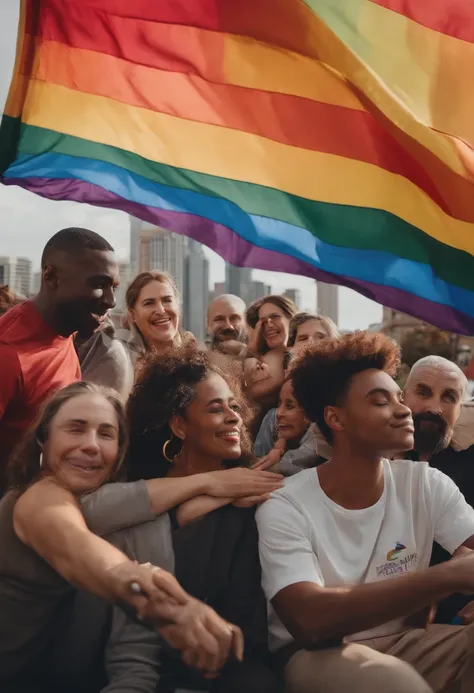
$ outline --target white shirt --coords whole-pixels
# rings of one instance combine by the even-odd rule
[[[317,469],[306,470],[288,479],[287,484],[258,509],[257,517],[263,589],[269,602],[285,587],[300,582],[313,582],[321,586],[330,587],[368,583],[392,578],[405,573],[429,568],[433,539],[452,554],[474,533],[474,511],[450,478],[423,462],[384,460],[384,491],[376,504],[366,509],[348,510],[334,503],[321,489]],[[276,650],[293,640],[270,606],[269,615],[270,649]],[[353,635],[346,640],[360,640],[396,633],[404,629],[401,618],[368,631]]]

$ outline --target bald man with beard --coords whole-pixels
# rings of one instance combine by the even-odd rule
[[[415,430],[414,441],[414,449],[406,456],[416,460],[425,461],[451,478],[458,487],[470,505],[474,507],[474,444],[463,451],[452,445],[454,431],[467,397],[467,378],[455,363],[441,357],[432,355],[424,358],[414,364],[405,385],[404,402],[412,410]],[[436,618],[437,622],[446,623],[458,622],[465,623],[474,621],[474,605],[467,607],[471,615],[464,614],[463,610],[472,598],[461,595],[453,595],[439,604]],[[451,559],[450,555],[435,543],[431,564],[438,564]]]
[[[244,301],[238,296],[230,294],[223,294],[214,299],[209,305],[208,309],[207,324],[208,333],[210,336],[209,344],[210,348],[221,352],[230,356],[241,358],[245,357],[248,339],[248,331],[245,317],[246,305]]]

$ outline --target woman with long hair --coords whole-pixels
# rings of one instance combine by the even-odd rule
[[[107,600],[138,608],[141,616],[154,622],[170,645],[184,651],[194,666],[212,673],[220,668],[233,648],[239,656],[239,630],[223,621],[208,607],[187,594],[168,571],[175,567],[168,516],[154,517],[197,494],[248,495],[255,488],[264,493],[276,486],[247,470],[246,474],[254,477],[252,485],[234,475],[226,482],[209,473],[186,479],[161,479],[133,484],[111,483],[119,478],[127,444],[127,429],[123,407],[115,392],[81,381],[58,392],[46,405],[11,461],[10,490],[0,503],[0,687],[2,692],[40,690],[54,690],[51,676],[56,664],[75,651],[83,652],[82,665],[88,679],[93,677],[87,666],[97,655],[94,645],[102,641],[107,615],[96,603],[81,638],[75,632],[73,615],[84,612],[76,604],[90,606],[88,599],[73,591],[73,585]],[[157,677],[155,661],[159,648],[155,635],[119,616],[113,618],[112,646],[108,656],[108,693],[127,685],[127,691],[154,691]],[[67,641],[72,645],[64,657],[52,653],[63,652]],[[80,690],[76,681],[69,681],[68,690]],[[99,535],[111,534],[109,543],[90,531]],[[90,680],[85,689],[95,691]],[[130,558],[149,565],[140,566]]]
[[[268,411],[263,420],[255,440],[254,451],[259,460],[254,466],[255,469],[269,469],[290,475],[324,460],[330,455],[330,449],[327,443],[315,425],[305,421],[303,412],[295,400],[290,380],[287,376],[280,391],[278,407]],[[339,329],[330,318],[301,311],[290,320],[288,344],[292,360],[296,359],[318,342],[325,339],[336,339],[340,337]],[[292,421],[287,428],[285,422],[288,418]],[[307,426],[303,431],[302,426]]]
[[[129,480],[146,479],[159,475],[178,477],[248,465],[251,459],[249,438],[245,424],[249,413],[240,390],[239,378],[233,376],[232,363],[215,354],[188,349],[159,358],[150,356],[140,375],[128,404],[131,429],[128,462]],[[214,499],[203,497],[188,501],[173,514],[176,575],[188,591],[214,608],[224,618],[239,624],[245,635],[245,659],[239,670],[225,669],[211,689],[220,693],[245,690],[263,692],[275,690],[276,682],[273,674],[265,664],[267,631],[265,602],[262,598],[254,508],[269,495],[254,493],[248,498]],[[190,670],[172,658],[164,663],[163,675],[171,687],[200,689],[205,683]],[[201,519],[185,526],[190,514]],[[280,477],[274,477],[276,487],[281,485]]]
[[[180,299],[178,290],[174,279],[166,273],[155,271],[139,273],[129,286],[125,297],[128,314],[126,320],[129,330],[120,330],[117,334],[124,344],[134,367],[138,360],[148,352],[165,353],[172,347],[178,347],[195,339],[191,333],[183,333],[180,328]]]
[[[291,299],[285,296],[275,295],[270,295],[257,300],[247,309],[246,318],[249,325],[253,331],[246,358],[244,362],[244,372],[245,390],[247,397],[261,408],[261,417],[263,417],[268,409],[276,406],[278,393],[284,378],[284,373],[290,357],[287,347],[289,337],[290,321],[297,312],[297,308]]]

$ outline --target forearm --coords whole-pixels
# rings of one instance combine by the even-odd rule
[[[185,477],[167,478],[154,479],[146,481],[149,499],[151,508],[154,515],[160,515],[165,513],[175,506],[180,505],[191,499],[208,494],[211,487],[208,475],[204,474],[196,474]]]
[[[325,588],[316,594],[310,583],[301,584],[301,594],[292,610],[284,609],[287,613],[285,617],[278,605],[281,592],[274,601],[275,608],[296,639],[312,643],[328,639],[339,638],[376,627],[394,619],[406,617],[448,596],[454,590],[444,566],[437,566],[418,573],[413,573],[393,579],[345,588]]]
[[[103,537],[126,528],[132,527],[153,520],[155,516],[150,500],[146,481],[141,481],[126,483],[114,483],[108,484],[81,499],[81,507],[84,518],[89,529],[95,534]]]
[[[177,509],[176,518],[179,526],[184,526],[196,520],[221,507],[233,502],[235,498],[215,498],[211,496],[202,495],[192,499],[184,503]]]

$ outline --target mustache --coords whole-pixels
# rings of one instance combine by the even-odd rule
[[[415,427],[416,427],[425,422],[433,424],[437,428],[439,432],[443,434],[446,432],[448,425],[446,421],[438,414],[434,414],[430,412],[424,412],[419,414],[413,415],[413,419]]]

